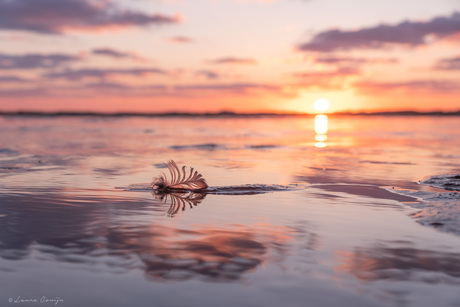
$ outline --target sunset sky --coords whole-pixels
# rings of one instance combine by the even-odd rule
[[[167,111],[214,112],[224,110],[242,112],[266,111],[287,112],[314,112],[313,103],[318,97],[330,100],[330,111],[386,110],[451,111],[460,109],[460,0],[450,0],[233,0],[0,0],[0,111],[33,110],[44,111],[162,112]]]

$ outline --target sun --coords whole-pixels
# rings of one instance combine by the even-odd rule
[[[319,111],[320,112],[324,112],[329,108],[330,104],[328,100],[323,98],[320,98],[315,101],[313,106],[315,110]]]

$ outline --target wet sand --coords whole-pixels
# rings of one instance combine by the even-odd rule
[[[316,147],[310,119],[260,119],[249,122],[241,119],[195,121],[190,119],[62,119],[58,117],[50,119],[2,119],[0,162],[0,236],[1,306],[30,305],[26,300],[49,300],[39,305],[79,306],[360,306],[455,306],[460,304],[460,235],[433,225],[419,223],[416,216],[436,200],[439,213],[444,207],[438,203],[443,191],[417,182],[434,173],[455,173],[458,167],[455,149],[438,146],[439,135],[451,135],[453,145],[459,134],[449,122],[415,118],[392,120],[391,131],[375,131],[376,119],[353,122],[344,118],[330,121],[327,147]],[[193,166],[204,175],[211,187],[228,186],[251,187],[251,193],[204,193],[198,201],[173,205],[170,199],[156,197],[146,189],[118,189],[150,181],[163,170],[161,163],[172,158],[180,163]],[[456,198],[450,198],[449,206],[457,208],[459,204]],[[429,124],[438,126],[427,129],[418,127]],[[252,193],[258,189],[267,189],[262,193]],[[180,138],[186,131],[189,135],[187,139]]]

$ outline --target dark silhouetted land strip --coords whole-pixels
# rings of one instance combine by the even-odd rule
[[[64,116],[71,117],[207,117],[211,118],[216,117],[238,117],[242,118],[249,117],[298,117],[313,116],[317,114],[301,113],[280,113],[272,112],[250,113],[240,113],[228,111],[220,112],[195,113],[187,112],[154,112],[150,113],[146,112],[116,112],[112,113],[98,112],[75,112],[71,111],[55,112],[27,111],[0,111],[0,116],[19,116],[42,117],[60,117]],[[327,115],[336,116],[460,116],[460,111],[446,112],[437,111],[433,112],[401,111],[386,111],[384,112],[348,112],[326,113]]]

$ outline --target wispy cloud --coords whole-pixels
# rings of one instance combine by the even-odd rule
[[[92,53],[98,55],[102,55],[115,58],[124,58],[131,57],[133,53],[117,51],[113,49],[107,48],[98,48],[92,50]]]
[[[293,76],[297,78],[301,81],[301,86],[305,88],[314,88],[331,90],[335,90],[342,89],[348,85],[347,80],[351,77],[358,76],[361,72],[360,68],[354,67],[340,67],[336,69],[331,71],[320,71],[308,72],[294,73]]]
[[[68,30],[86,30],[103,29],[117,27],[125,27],[172,24],[177,23],[181,20],[178,16],[171,16],[160,14],[150,14],[122,9],[110,0],[10,0],[0,0],[0,29],[13,30],[21,30],[49,34],[57,34],[66,32]]]
[[[216,65],[225,64],[233,64],[240,65],[238,64],[248,65],[252,65],[257,64],[257,61],[253,59],[249,58],[226,57],[225,57],[224,58],[220,58],[212,60],[209,60],[208,63],[213,64],[218,64]]]
[[[86,88],[92,88],[101,90],[118,89],[130,89],[130,86],[117,82],[107,82],[101,81],[103,82],[87,83],[83,86]]]
[[[359,74],[360,70],[354,67],[343,67],[337,69],[333,71],[321,71],[309,72],[295,73],[294,75],[295,77],[306,78],[310,78],[327,77],[346,76]]]
[[[166,75],[169,73],[164,70],[156,68],[139,68],[117,69],[108,69],[90,68],[85,69],[72,69],[66,70],[62,72],[53,72],[42,75],[47,78],[56,79],[65,79],[74,81],[79,80],[86,78],[95,78],[102,79],[118,75],[143,76],[153,74],[162,75]]]
[[[222,92],[220,91],[231,92],[241,94],[249,94],[261,91],[265,92],[270,91],[279,91],[280,87],[276,85],[269,84],[249,83],[231,83],[229,84],[216,84],[194,85],[182,85],[175,87],[175,89],[185,91],[199,91]]]
[[[0,54],[0,69],[24,69],[47,68],[52,68],[66,63],[78,61],[82,59],[82,55],[72,55],[66,54],[57,53],[53,54],[30,54],[18,55]]]
[[[5,83],[24,83],[29,81],[23,78],[12,75],[3,75],[5,76],[0,76],[0,84]]]
[[[118,59],[126,58],[128,59],[132,59],[138,61],[146,61],[146,59],[138,55],[133,52],[124,52],[109,48],[98,48],[92,50],[92,54],[104,56],[113,58]]]
[[[214,83],[206,84],[189,84],[175,85],[155,84],[144,86],[130,86],[120,83],[103,83],[94,83],[90,86],[97,90],[97,94],[102,94],[101,90],[115,90],[119,89],[120,91],[116,92],[112,92],[118,95],[129,96],[166,96],[189,97],[197,97],[219,95],[223,93],[230,93],[238,95],[256,95],[261,93],[274,92],[281,92],[282,88],[279,86],[270,84],[254,83],[226,83],[218,84]]]
[[[30,88],[14,89],[0,89],[0,96],[17,97],[33,97],[38,94],[42,97],[99,97],[110,96],[131,98],[138,97],[174,97],[189,98],[220,97],[224,94],[230,94],[238,96],[254,96],[270,94],[271,95],[285,95],[283,87],[271,84],[256,83],[194,84],[171,85],[167,84],[155,84],[140,86],[131,85],[118,82],[109,82],[101,81],[99,82],[88,82],[84,84],[74,84],[66,86],[62,85],[58,86],[49,85],[45,86],[31,86]]]
[[[175,37],[171,37],[167,38],[167,41],[175,43],[181,43],[185,44],[192,43],[196,42],[191,38],[186,36],[173,36]]]
[[[437,70],[460,70],[460,56],[456,56],[458,57],[448,58],[444,58],[439,60],[434,67]]]
[[[385,82],[363,81],[353,84],[353,86],[358,92],[372,95],[384,93],[388,93],[390,91],[397,91],[405,93],[412,93],[416,92],[423,93],[445,93],[460,92],[460,82],[456,81],[448,80],[407,80],[409,81],[391,82]]]
[[[400,61],[398,59],[394,58],[371,58],[355,57],[333,56],[321,56],[315,59],[316,64],[317,63],[332,64],[353,64],[351,65],[357,64],[355,65],[364,64],[377,64],[381,63],[386,64],[392,64],[397,63]]]
[[[222,76],[218,73],[214,71],[210,70],[200,70],[196,72],[197,77],[198,76],[203,76],[207,78],[208,79],[217,79],[221,77]]]
[[[329,52],[339,50],[348,50],[362,48],[382,48],[391,45],[401,45],[413,47],[427,44],[428,37],[437,38],[443,38],[451,35],[460,33],[460,13],[455,12],[449,16],[434,18],[428,21],[424,22],[405,21],[395,25],[380,25],[373,27],[365,28],[353,31],[345,31],[336,29],[321,32],[315,35],[310,41],[298,46],[298,50],[306,51]]]
[[[40,97],[48,95],[50,95],[49,91],[46,89],[38,87],[34,87],[36,88],[22,89],[0,89],[0,97]]]

